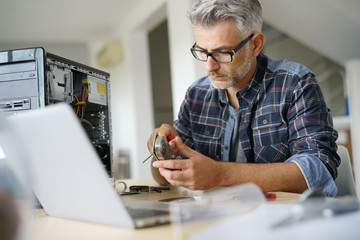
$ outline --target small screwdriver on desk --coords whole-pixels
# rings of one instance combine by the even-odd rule
[[[169,142],[175,138],[171,135],[170,134],[167,138],[168,143]],[[145,163],[152,155],[153,157],[153,154],[151,154],[141,163]],[[152,143],[155,144],[155,143],[156,142]]]

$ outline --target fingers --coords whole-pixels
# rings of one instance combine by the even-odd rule
[[[196,190],[196,185],[192,178],[190,177],[188,171],[186,170],[179,171],[161,168],[159,168],[159,173],[165,178],[167,182],[174,186],[178,186],[185,187],[191,190]]]
[[[156,168],[175,169],[184,169],[188,168],[188,164],[186,160],[161,160],[157,161],[154,161],[152,165],[152,166]]]
[[[186,145],[185,145],[180,137],[175,137],[175,139],[171,142],[175,142],[173,143],[176,144],[176,148],[183,154],[187,157],[190,158],[191,158],[197,155],[199,153],[194,150],[190,148]]]
[[[190,187],[189,181],[191,181],[191,177],[189,175],[190,171],[189,170],[188,160],[160,160],[153,163],[153,167],[158,168],[160,175],[166,179],[171,185],[176,186]]]
[[[172,150],[172,155],[177,155],[178,151],[177,144],[176,146],[175,140],[171,140],[169,143],[170,146]]]
[[[163,168],[159,168],[159,173],[170,183],[175,186],[185,186],[185,181],[186,183],[189,179],[187,171],[184,169],[177,169]],[[177,184],[175,183],[176,181],[177,183]]]
[[[162,124],[160,127],[160,128],[155,129],[155,133],[156,131],[160,136],[164,136],[166,137],[170,136],[170,135],[174,137],[178,136],[177,132],[175,130],[171,125],[167,124]]]

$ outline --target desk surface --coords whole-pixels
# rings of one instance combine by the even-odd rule
[[[171,224],[164,225],[141,229],[134,230],[105,225],[78,221],[58,218],[47,216],[43,210],[36,210],[36,215],[35,219],[31,224],[30,239],[37,240],[46,240],[50,239],[55,240],[75,239],[80,240],[84,239],[88,240],[95,239],[111,240],[112,239],[144,239],[149,240],[172,239],[172,233]],[[202,191],[191,191],[184,188],[173,188],[169,191],[164,191],[161,193],[146,193],[121,197],[124,201],[133,200],[144,200],[155,201],[177,197],[198,196],[202,194]],[[273,203],[287,203],[296,201],[300,195],[291,193],[277,193],[277,198]],[[132,179],[125,182],[129,185],[147,185],[156,186],[157,184],[152,180],[136,180]]]

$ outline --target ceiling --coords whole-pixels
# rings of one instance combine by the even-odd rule
[[[63,0],[59,1],[49,0],[0,0],[0,43],[19,42],[86,42],[103,38],[114,33],[115,29],[132,14],[137,14],[136,10],[145,0]],[[360,58],[360,0],[353,0],[261,0],[265,21],[283,32],[318,51],[341,64],[352,58]]]
[[[34,42],[40,40],[44,42],[81,42],[101,38],[105,35],[112,33],[120,22],[127,18],[137,6],[141,4],[143,0],[63,0],[59,1],[49,0],[0,0],[0,42]]]
[[[360,58],[360,0],[297,0],[260,0],[263,8],[263,16],[265,21],[277,29],[309,47],[326,56],[341,65],[344,65],[349,59]]]

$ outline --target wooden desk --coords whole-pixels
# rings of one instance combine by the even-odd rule
[[[66,240],[73,239],[80,240],[84,239],[89,240],[93,239],[110,240],[144,239],[151,240],[173,239],[171,225],[170,224],[142,229],[138,229],[134,230],[92,223],[78,221],[58,218],[47,216],[43,210],[36,210],[36,215],[35,219],[31,224],[30,240]],[[141,200],[158,201],[164,199],[175,198],[173,197],[200,196],[203,191],[191,191],[184,188],[173,188],[169,191],[162,191],[162,193],[146,193],[126,196],[122,197],[124,201],[134,200],[132,199]],[[296,201],[300,195],[299,194],[285,193],[277,193],[277,198],[274,202],[279,202],[287,203]],[[152,180],[128,180],[125,182],[129,185],[146,185],[157,186],[157,184]]]

